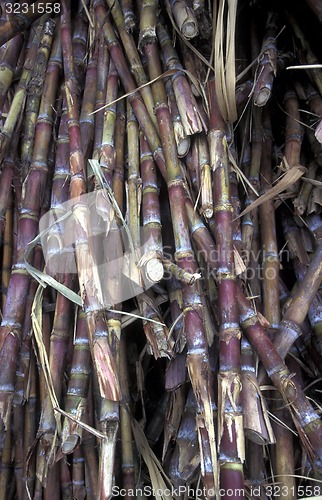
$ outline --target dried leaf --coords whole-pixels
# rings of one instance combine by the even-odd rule
[[[246,209],[240,213],[239,217],[241,217],[254,209],[264,203],[278,195],[285,190],[303,176],[303,174],[307,171],[305,167],[299,166],[295,166],[288,170],[282,177],[279,182],[264,194],[261,196],[250,205]]]

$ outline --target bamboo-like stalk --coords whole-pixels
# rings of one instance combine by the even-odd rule
[[[162,23],[158,20],[156,32],[160,43],[165,64],[168,70],[173,70],[175,73],[172,78],[172,83],[182,123],[187,136],[206,130],[206,127],[199,110],[198,105],[192,92],[190,84],[182,71],[182,67],[175,49],[173,46],[171,39],[166,29]]]
[[[124,102],[120,101],[117,105],[116,119],[115,130],[115,161],[113,177],[112,182],[113,191],[119,207],[122,213],[125,211],[123,207],[124,203],[124,157],[125,135],[125,117]]]
[[[183,302],[184,322],[187,338],[187,345],[188,349],[187,360],[188,372],[192,383],[198,406],[197,428],[201,447],[205,441],[201,438],[201,428],[203,428],[209,442],[210,450],[210,456],[205,452],[201,467],[203,479],[207,480],[206,489],[211,485],[216,492],[218,487],[217,468],[217,455],[213,422],[213,408],[212,375],[209,363],[207,344],[204,326],[201,316],[203,309],[202,303],[197,286],[193,285],[183,285],[182,290]],[[167,168],[167,181],[176,252],[175,257],[178,265],[193,275],[196,271],[196,263],[194,259],[188,229],[184,198],[184,192],[180,167],[177,157],[176,146],[170,113],[168,108],[164,85],[161,79],[152,84],[152,90],[156,106],[156,112]],[[144,45],[144,50],[147,60],[150,78],[154,79],[160,75],[162,71],[155,37]],[[151,17],[151,32],[155,31],[156,17]],[[209,464],[211,460],[212,478],[208,477]]]
[[[194,10],[189,7],[188,3],[184,0],[170,0],[170,4],[172,13],[177,26],[183,37],[189,40],[197,36],[199,32],[198,27],[198,22]]]
[[[312,191],[313,185],[309,182],[304,182],[301,187],[300,191],[297,197],[294,199],[293,204],[297,214],[303,216],[308,209],[309,201]],[[307,177],[310,179],[315,179],[316,177],[317,165],[315,161],[311,161],[308,166]]]
[[[28,94],[25,108],[25,118],[23,135],[23,139],[21,147],[21,159],[25,173],[27,173],[32,159],[32,154],[34,133],[38,116],[39,109],[47,65],[50,54],[54,36],[55,24],[53,20],[48,20],[44,25],[35,62],[32,71],[32,75],[28,89]],[[59,42],[59,37],[56,37],[55,42],[57,45]]]
[[[268,416],[266,403],[260,389],[256,376],[256,359],[252,347],[246,338],[242,338],[241,345],[241,367],[242,373],[241,377],[242,385],[242,392],[243,412],[245,436],[250,440],[258,444],[270,444],[275,443],[275,438]]]
[[[243,470],[244,452],[244,439],[240,392],[241,388],[240,371],[240,340],[241,336],[236,299],[236,281],[234,267],[234,260],[232,234],[232,214],[233,210],[230,199],[229,184],[229,176],[225,124],[219,110],[216,94],[214,81],[208,81],[208,92],[210,107],[210,131],[208,135],[211,167],[214,174],[214,206],[216,229],[216,240],[218,256],[218,264],[217,273],[220,310],[220,343],[218,385],[218,429],[219,443],[220,485],[224,492],[223,498],[229,498],[228,488],[232,487],[241,493],[235,493],[234,497],[239,498],[244,487]]]

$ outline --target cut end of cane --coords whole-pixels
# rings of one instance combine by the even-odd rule
[[[162,263],[156,258],[154,258],[149,260],[146,264],[146,270],[145,268],[146,275],[150,282],[157,283],[162,279],[164,273],[164,269]]]

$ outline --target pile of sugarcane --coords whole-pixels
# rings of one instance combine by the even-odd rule
[[[322,498],[322,289],[322,100],[321,1],[291,2],[236,0],[137,0],[56,0],[16,2],[1,2],[0,35],[0,233],[1,285],[0,368],[0,499],[108,499],[112,496],[165,499]]]

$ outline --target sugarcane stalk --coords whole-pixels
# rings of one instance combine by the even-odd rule
[[[7,1],[6,8],[7,19],[3,17],[0,22],[0,46],[7,42],[20,33],[23,33],[32,23],[43,15],[43,9],[38,6],[43,4],[38,0],[27,7],[27,13],[22,11],[26,9],[18,9],[18,12],[13,12],[13,4]],[[60,4],[54,0],[46,0],[46,4],[52,4],[53,14],[60,14]]]
[[[198,288],[194,285],[182,285],[184,320],[188,347],[187,362],[188,370],[197,401],[199,413],[197,421],[198,434],[203,426],[209,440],[210,456],[204,456],[204,460],[212,460],[212,486],[217,492],[217,456],[213,423],[212,388],[211,390],[212,376],[209,364],[206,339],[203,322],[200,315],[203,309]],[[196,264],[193,256],[187,223],[184,198],[184,192],[180,167],[177,157],[176,146],[170,113],[168,108],[164,85],[161,79],[152,84],[152,90],[155,102],[155,107],[167,168],[167,181],[176,253],[175,258],[179,266],[193,275],[196,271]],[[154,79],[162,73],[155,37],[147,40],[143,48],[147,59],[150,79]],[[156,17],[151,18],[151,32],[155,31]],[[203,461],[202,466],[202,474],[205,479],[207,467]],[[200,444],[204,443],[201,438]],[[206,485],[209,487],[209,480]]]
[[[85,66],[87,62],[87,48],[88,26],[88,21],[83,11],[83,6],[82,2],[79,2],[72,38],[74,65],[75,76],[79,87],[78,91],[80,96],[83,89],[85,74]]]
[[[171,80],[169,79],[166,84],[166,87],[168,99],[173,125],[177,147],[177,151],[180,158],[186,156],[189,150],[190,144],[191,143],[190,138],[186,135],[181,119],[172,84]]]
[[[286,115],[286,131],[284,155],[290,168],[300,165],[300,157],[303,134],[303,128],[300,122],[299,103],[295,91],[289,90],[285,95],[284,99]],[[289,190],[293,193],[297,193],[299,186],[299,182],[290,185]]]
[[[116,119],[115,130],[115,162],[113,175],[112,184],[113,191],[119,207],[122,213],[124,212],[124,195],[123,191],[124,185],[124,158],[125,136],[125,117],[124,102],[120,101],[117,105]],[[117,218],[118,225],[120,222]]]
[[[277,55],[276,38],[277,34],[276,15],[274,12],[269,12],[266,25],[266,32],[263,41],[259,58],[259,65],[257,69],[256,82],[254,89],[253,98],[254,105],[260,107],[265,105],[271,96],[273,84],[277,69]]]
[[[221,487],[224,491],[224,498],[228,498],[228,488],[233,485],[233,490],[243,492],[244,484],[243,478],[244,442],[240,392],[241,388],[240,373],[240,343],[241,333],[239,326],[238,310],[235,298],[236,292],[236,281],[234,269],[234,260],[232,236],[232,214],[233,210],[230,199],[229,184],[229,176],[227,152],[226,126],[219,110],[216,94],[214,81],[208,81],[208,91],[210,106],[210,131],[208,136],[210,155],[210,162],[214,177],[214,207],[216,227],[216,239],[218,258],[217,278],[218,282],[218,295],[220,307],[220,345],[218,383],[218,413],[219,417],[218,428],[219,443],[220,483]],[[241,493],[235,493],[237,499]]]
[[[158,134],[147,110],[136,91],[136,86],[127,66],[124,55],[116,37],[115,33],[107,17],[107,10],[101,0],[94,0],[93,6],[97,20],[106,40],[110,53],[118,72],[121,81],[126,92],[131,94],[128,98],[142,130],[148,141],[154,158],[164,177],[166,172],[162,149]]]
[[[4,125],[2,128],[0,135],[0,160],[2,161],[8,150],[9,144],[16,125],[18,123],[20,115],[23,113],[27,95],[27,91],[29,87],[37,55],[39,43],[39,38],[40,34],[36,28],[27,57],[25,61],[23,71],[13,100]]]
[[[135,488],[135,472],[134,463],[133,440],[131,424],[130,400],[129,382],[128,377],[126,340],[123,333],[122,335],[120,345],[119,369],[120,383],[122,387],[122,400],[120,406],[120,427],[122,443],[122,471],[123,485],[126,491],[125,497],[128,498],[131,493]]]
[[[84,458],[82,454],[81,448],[76,448],[73,453],[72,466],[72,491],[73,499],[78,500],[82,500],[86,498],[85,475],[85,465]]]
[[[201,213],[208,219],[212,217],[213,213],[213,203],[212,182],[212,178],[210,166],[210,160],[208,146],[206,137],[204,134],[200,134],[197,139],[198,143],[198,156],[199,160],[198,163],[200,171],[201,197]]]
[[[39,109],[47,65],[50,54],[54,36],[55,24],[53,20],[50,20],[45,23],[38,50],[37,55],[32,72],[32,76],[28,88],[28,95],[26,103],[25,115],[25,122],[23,136],[21,159],[25,173],[26,174],[28,172],[32,157],[33,140]],[[59,44],[59,38],[57,36],[54,43]]]
[[[253,122],[251,138],[251,158],[249,174],[249,180],[256,192],[259,192],[259,174],[262,149],[262,130],[261,126],[262,120],[261,115],[263,111],[259,108],[255,107],[252,114]],[[254,235],[255,228],[258,224],[258,212],[256,208],[246,214],[245,214],[242,220],[242,242],[245,259],[245,266],[247,267],[251,256],[253,235]],[[257,197],[252,189],[248,195],[245,202],[245,206],[247,206],[253,202]]]
[[[156,29],[163,56],[167,69],[175,71],[175,72],[172,78],[172,83],[182,123],[187,136],[206,130],[206,126],[203,120],[196,101],[191,89],[191,87],[186,77],[181,70],[182,70],[182,66],[179,60],[178,56],[167,31],[163,24],[159,21]]]
[[[251,307],[246,297],[238,290],[237,294],[240,311],[240,320],[242,327],[257,353],[266,370],[272,381],[291,410],[291,414],[303,445],[309,454],[316,468],[320,470],[321,464],[321,447],[318,441],[322,428],[321,420],[298,384],[292,377],[290,372],[270,340]]]
[[[70,377],[65,400],[65,411],[75,416],[78,420],[83,421],[84,413],[86,408],[89,383],[89,377],[91,369],[89,344],[87,331],[85,314],[79,310],[77,321],[76,336],[74,342],[74,347],[72,364],[70,372]],[[62,453],[69,454],[73,452],[82,439],[83,429],[74,421],[66,417],[62,429]]]
[[[4,232],[3,245],[2,272],[2,277],[1,275],[2,282],[1,286],[2,292],[2,309],[4,309],[7,297],[7,292],[10,279],[11,270],[13,255],[13,195],[12,190],[9,190],[9,195],[8,206],[5,217],[6,223]]]
[[[200,456],[198,448],[198,436],[195,425],[195,420],[197,411],[197,403],[192,388],[189,391],[186,401],[184,410],[178,432],[176,441],[176,445],[169,464],[169,475],[174,486],[177,488],[186,484],[189,485],[193,480],[200,463]]]
[[[264,316],[270,324],[270,329],[274,338],[278,330],[281,319],[280,301],[279,292],[279,274],[280,262],[277,243],[275,213],[273,200],[270,200],[259,207],[260,224],[263,250],[263,308]],[[292,492],[295,491],[296,484],[294,476],[294,458],[293,437],[291,432],[280,424],[273,422],[273,427],[276,440],[274,452],[275,466],[275,472],[278,477],[277,479],[284,487],[287,498],[293,498]],[[271,119],[268,111],[264,116],[263,120],[264,136],[261,161],[261,193],[267,192],[271,187],[273,179],[271,166],[272,152],[272,140]],[[282,399],[275,396],[271,406],[275,416],[281,420],[289,423],[290,418],[286,410],[279,410],[283,404]]]
[[[1,69],[0,88],[0,109],[1,117],[3,112],[5,101],[7,97],[7,94],[12,82],[15,68],[23,43],[24,37],[22,33],[19,33],[11,40],[5,45],[5,49],[2,55],[0,65]]]
[[[107,4],[110,10],[118,32],[122,42],[124,49],[126,55],[130,65],[132,73],[138,87],[145,85],[148,81],[137,49],[133,37],[126,28],[124,17],[118,0],[108,0]],[[155,116],[153,110],[153,100],[150,86],[144,86],[140,91],[147,110],[154,125],[156,126]]]
[[[146,140],[142,134],[140,134],[140,165],[142,181],[142,210],[143,232],[143,241],[144,253],[146,256],[145,269],[145,273],[151,283],[159,282],[163,276],[163,268],[164,262],[162,262],[163,251],[161,229],[161,219],[159,197],[159,189],[156,172],[156,166],[153,160],[152,154]]]
[[[0,330],[1,346],[0,359],[6,359],[6,368],[2,370],[0,378],[2,408],[1,417],[5,427],[10,416],[11,403],[14,386],[14,378],[17,355],[20,345],[20,336],[24,315],[30,278],[25,266],[24,256],[28,243],[37,235],[39,212],[47,179],[47,157],[51,140],[53,109],[60,69],[60,63],[57,59],[57,54],[53,52],[48,65],[43,95],[35,132],[33,159],[30,171],[24,183],[24,191],[21,214],[18,225],[18,237],[16,254],[8,289],[7,301]],[[14,331],[14,335],[9,334]],[[16,293],[19,288],[19,294]]]
[[[97,312],[103,306],[103,297],[97,267],[93,259],[93,255],[89,240],[91,232],[89,227],[88,208],[81,197],[86,191],[84,155],[82,149],[79,124],[78,99],[73,66],[71,36],[70,3],[63,1],[62,6],[61,29],[65,78],[65,86],[68,116],[68,128],[70,148],[70,166],[71,172],[70,197],[73,201],[73,214],[75,223],[76,253],[79,285],[84,298],[92,359],[98,380],[101,396],[108,399],[118,399],[118,384],[114,364],[111,358],[111,353],[105,336],[99,337],[99,325],[96,330]]]
[[[122,0],[121,2],[121,6],[123,14],[125,27],[128,32],[132,32],[135,28],[137,24],[136,13],[135,15],[133,1],[131,0]]]
[[[176,24],[183,37],[189,40],[197,36],[199,32],[198,27],[198,22],[194,10],[189,7],[188,3],[184,0],[170,0],[170,4],[172,13]]]
[[[82,146],[83,148],[85,160],[87,160],[91,157],[93,149],[94,131],[94,115],[92,114],[95,108],[96,102],[96,97],[98,73],[98,44],[96,40],[90,49],[86,71],[84,91],[80,115],[80,126]]]
[[[308,209],[309,201],[312,192],[313,186],[310,182],[303,182],[302,186],[298,195],[293,202],[294,208],[299,216],[303,216]],[[315,179],[316,177],[317,165],[315,161],[309,163],[308,168],[307,175],[308,179]]]

